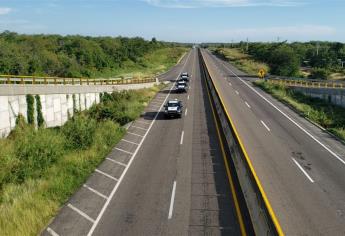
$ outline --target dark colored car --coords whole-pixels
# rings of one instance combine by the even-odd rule
[[[177,117],[181,118],[182,116],[183,110],[183,106],[181,101],[177,100],[169,100],[164,106],[165,110],[164,111],[165,116],[168,117]]]

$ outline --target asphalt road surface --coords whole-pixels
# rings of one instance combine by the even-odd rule
[[[201,50],[215,84],[219,91],[227,109],[234,122],[240,137],[275,213],[286,235],[345,235],[345,149],[343,144],[335,139],[325,131],[305,120],[286,106],[252,85],[253,78],[249,77],[229,64],[224,62],[217,58],[208,51]]]
[[[169,84],[167,88],[157,94],[145,110],[144,114],[130,126],[126,135],[80,189],[76,192],[42,233],[44,235],[242,235],[252,235],[250,224],[246,218],[246,210],[236,208],[241,200],[241,195],[230,189],[230,181],[232,178],[236,187],[236,178],[228,176],[224,164],[227,154],[222,145],[217,129],[205,83],[200,73],[200,67],[197,50],[193,49],[183,58],[179,64],[167,73],[159,77],[162,80],[175,80],[181,72],[187,71],[191,76],[190,88],[187,93],[178,94],[174,93],[173,83]],[[169,99],[176,99],[182,100],[184,108],[182,119],[166,119],[162,111],[162,105]]]

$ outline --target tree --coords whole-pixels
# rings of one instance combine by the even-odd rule
[[[299,70],[299,66],[300,64],[297,56],[291,48],[287,46],[283,45],[275,49],[272,53],[270,57],[269,62],[271,70],[271,73],[274,74],[284,76],[296,76]]]

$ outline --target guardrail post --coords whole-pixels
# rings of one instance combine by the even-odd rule
[[[89,85],[89,78],[87,78],[87,85]]]
[[[36,81],[34,76],[32,79],[32,84],[36,84]]]
[[[82,84],[82,78],[79,78],[79,82],[81,86]]]
[[[20,83],[23,84],[24,84],[24,78],[20,78]]]

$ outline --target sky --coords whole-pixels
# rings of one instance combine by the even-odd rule
[[[105,36],[138,36],[148,39],[155,37],[159,40],[181,42],[199,43],[204,42],[237,42],[242,40],[257,41],[308,41],[312,40],[325,41],[336,41],[345,42],[345,0],[0,0],[0,31],[8,30],[20,33],[35,34],[47,34]]]

